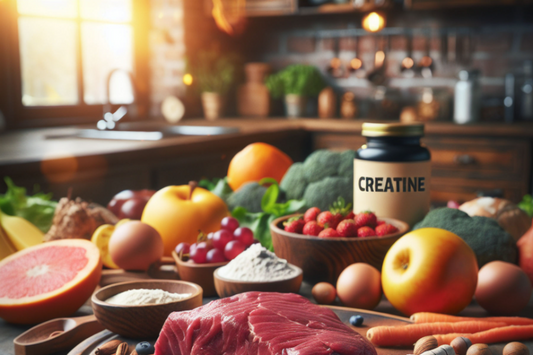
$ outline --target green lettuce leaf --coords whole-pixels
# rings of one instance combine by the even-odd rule
[[[6,177],[4,179],[8,188],[5,194],[0,194],[0,209],[7,214],[21,217],[29,221],[44,233],[50,229],[57,204],[57,202],[53,201],[51,193],[47,194],[38,191],[38,186],[34,186],[34,192],[33,196],[27,196],[25,188],[16,186],[10,178]]]

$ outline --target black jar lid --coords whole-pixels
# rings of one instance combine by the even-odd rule
[[[419,136],[419,137],[424,135],[424,123],[414,123],[410,124],[400,123],[367,123],[362,124],[362,136],[369,137],[412,137]]]

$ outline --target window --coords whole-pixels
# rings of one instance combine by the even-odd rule
[[[134,94],[131,86],[129,73],[135,77],[135,88],[146,88],[147,64],[143,53],[147,52],[145,23],[148,19],[145,0],[12,0],[10,15],[12,32],[15,39],[10,58],[13,69],[11,75],[14,105],[17,120],[23,120],[14,126],[53,125],[63,123],[83,123],[102,119],[103,105],[108,103],[107,81],[113,71],[110,100],[114,104],[127,104],[133,102]]]

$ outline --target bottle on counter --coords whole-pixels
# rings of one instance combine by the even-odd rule
[[[318,99],[318,116],[321,118],[332,118],[336,117],[337,106],[337,102],[336,95],[332,87],[328,86],[322,90],[319,94]]]
[[[478,78],[479,74],[479,70],[461,70],[459,73],[459,81],[455,84],[454,103],[454,122],[460,124],[465,124],[478,121],[480,116],[481,92]]]
[[[237,91],[237,108],[240,116],[249,117],[266,117],[269,115],[270,107],[270,94],[267,87],[264,85],[265,77],[270,73],[270,66],[265,63],[247,63],[245,67],[246,83],[240,86]]]
[[[430,151],[420,144],[420,139],[424,133],[424,124],[380,123],[364,123],[362,127],[362,135],[367,138],[367,143],[357,151],[354,163],[354,213],[369,210],[375,212],[378,217],[386,217],[395,218],[408,223],[411,227],[425,216],[429,210],[430,204],[430,178],[431,174]]]

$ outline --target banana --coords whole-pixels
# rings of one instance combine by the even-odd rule
[[[21,250],[31,246],[42,244],[44,236],[42,232],[30,222],[23,218],[15,216],[10,216],[5,214],[0,211],[0,223],[3,230],[8,238],[17,250]]]
[[[0,228],[0,260],[1,260],[17,251],[10,241],[1,227]]]

